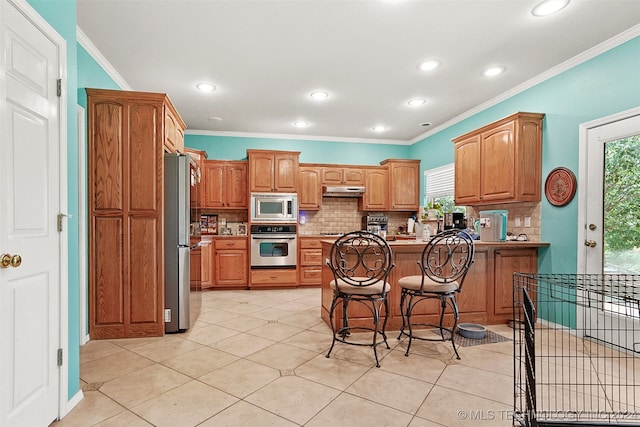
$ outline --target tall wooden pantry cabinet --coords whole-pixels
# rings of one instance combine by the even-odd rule
[[[165,94],[87,89],[88,141],[89,259],[89,331],[91,339],[162,336],[164,332],[163,188],[163,156],[165,148],[169,150],[179,147],[176,141],[166,141],[172,136],[183,134],[185,125]]]

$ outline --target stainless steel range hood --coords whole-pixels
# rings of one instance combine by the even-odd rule
[[[323,186],[323,197],[362,197],[365,191],[365,186]]]

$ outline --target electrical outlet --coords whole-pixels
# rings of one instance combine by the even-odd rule
[[[521,227],[521,219],[520,217],[516,217],[515,220],[515,227]]]
[[[531,227],[531,217],[525,217],[524,220],[524,226],[527,227]]]

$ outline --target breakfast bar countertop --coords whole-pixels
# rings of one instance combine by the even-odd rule
[[[510,248],[514,249],[525,248],[547,247],[551,244],[547,242],[523,241],[506,241],[490,242],[478,240],[474,240],[474,245],[477,247],[506,248]],[[387,242],[392,249],[395,247],[418,246],[422,247],[428,242],[426,241],[404,238],[392,240],[388,238]],[[333,243],[339,236],[331,237],[321,236],[323,242]]]

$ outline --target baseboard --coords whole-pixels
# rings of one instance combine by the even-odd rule
[[[80,389],[72,398],[67,401],[64,414],[60,414],[60,419],[61,419],[74,409],[82,400],[84,397],[82,390]]]

